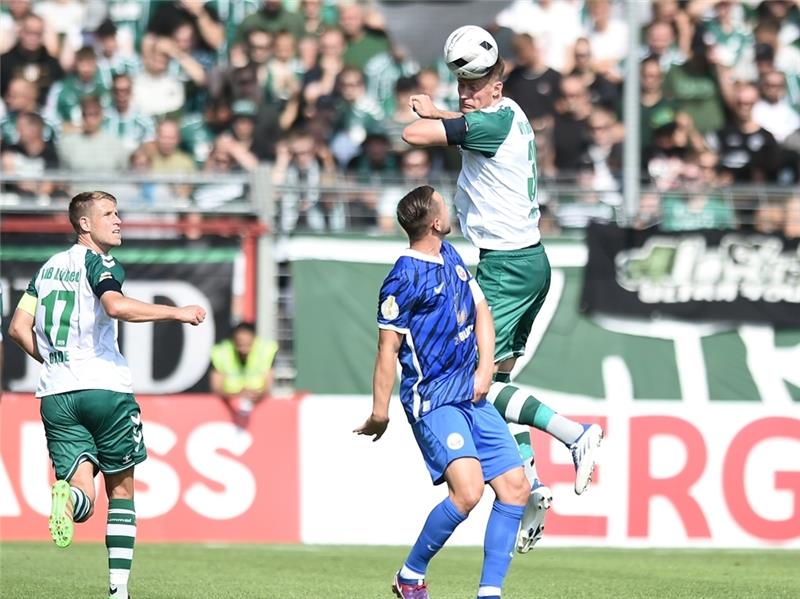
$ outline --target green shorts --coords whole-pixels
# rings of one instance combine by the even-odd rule
[[[41,398],[40,411],[45,430],[49,453],[58,480],[70,480],[80,463],[86,460],[92,461],[96,469],[108,474],[122,471],[144,461],[147,456],[143,438],[140,408],[132,394],[96,389],[92,389],[45,396]]]
[[[544,302],[550,286],[551,274],[550,264],[543,245],[538,244],[532,247],[512,251],[494,250],[481,250],[476,278],[490,306],[495,326],[495,362],[522,355],[534,321]]]

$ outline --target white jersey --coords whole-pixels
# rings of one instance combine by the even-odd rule
[[[68,250],[54,255],[41,267],[30,283],[26,293],[37,298],[35,316],[35,333],[38,350],[44,361],[36,392],[38,397],[78,390],[97,389],[133,393],[131,375],[126,361],[118,349],[116,320],[108,316],[100,301],[100,295],[107,290],[119,290],[124,280],[124,270],[111,255],[96,253],[83,245],[75,244]]]
[[[465,138],[461,144],[462,167],[458,180],[454,202],[463,234],[480,249],[511,250],[524,248],[540,242],[539,209],[536,196],[537,184],[536,151],[533,131],[527,116],[512,99],[503,98],[497,105],[465,114],[467,128]]]

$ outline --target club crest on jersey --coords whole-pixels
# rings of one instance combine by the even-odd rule
[[[462,435],[458,433],[451,433],[447,438],[446,442],[448,447],[452,450],[456,450],[461,449],[464,445],[464,439]]]
[[[462,281],[466,281],[468,277],[466,270],[459,264],[455,266],[455,268],[457,275]]]
[[[385,319],[390,321],[396,319],[399,315],[399,307],[396,301],[396,299],[393,295],[389,295],[382,303],[380,307],[381,313]]]

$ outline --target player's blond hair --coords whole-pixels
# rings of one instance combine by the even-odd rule
[[[69,207],[69,220],[76,234],[80,234],[83,232],[80,223],[80,219],[88,214],[88,211],[93,202],[106,199],[112,201],[115,205],[117,201],[113,195],[107,192],[97,190],[93,191],[82,192],[76,195],[71,199]]]

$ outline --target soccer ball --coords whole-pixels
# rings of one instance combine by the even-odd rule
[[[478,26],[467,25],[457,29],[450,34],[445,43],[444,50],[444,58],[448,67],[458,79],[478,79],[487,75],[498,59],[498,49],[496,41],[490,33]]]

